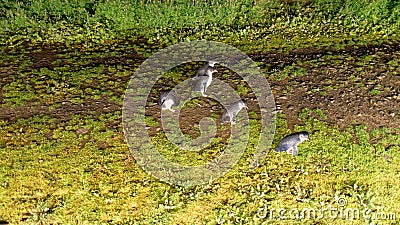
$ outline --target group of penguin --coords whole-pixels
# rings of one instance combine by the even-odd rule
[[[192,90],[200,92],[203,97],[208,97],[205,93],[210,85],[212,81],[212,77],[213,73],[218,72],[214,67],[218,62],[214,61],[210,61],[198,69],[195,75],[192,79],[194,85]],[[286,152],[294,156],[298,153],[297,145],[301,143],[306,140],[309,140],[309,134],[305,131],[294,133],[285,137],[280,141],[274,151],[281,152]],[[161,105],[161,110],[169,110],[175,113],[175,110],[171,108],[180,104],[180,98],[174,90],[164,91],[161,92],[159,104]],[[234,119],[241,109],[246,108],[247,110],[246,100],[242,99],[228,106],[222,116],[221,123],[228,123],[235,124]]]
[[[213,73],[218,72],[215,68],[216,61],[209,61],[208,63],[198,69],[195,75],[192,79],[194,85],[193,87],[193,91],[200,92],[203,97],[209,97],[205,93],[210,85],[212,81]],[[175,91],[171,90],[172,91],[162,91],[161,93],[160,100],[161,110],[169,110],[175,113],[175,110],[171,107],[180,105],[180,98]],[[227,108],[222,116],[221,123],[226,123],[230,122],[231,124],[235,124],[234,119],[241,109],[248,108],[244,99],[242,99],[236,102],[227,107]]]

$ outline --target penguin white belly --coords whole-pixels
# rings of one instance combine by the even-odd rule
[[[169,100],[165,100],[163,104],[163,109],[172,109],[170,108],[174,105],[174,101],[171,99],[167,99]]]
[[[205,85],[205,90],[208,88],[212,81],[212,76],[209,76],[207,80],[206,87]]]

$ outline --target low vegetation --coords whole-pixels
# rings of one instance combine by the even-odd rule
[[[278,46],[282,50],[317,44],[340,45],[386,40],[392,38],[398,38],[400,22],[400,5],[394,0],[360,1],[305,0],[285,1],[250,0],[238,1],[223,1],[213,0],[206,3],[199,1],[184,1],[178,0],[161,2],[155,1],[141,1],[107,0],[100,1],[88,0],[82,1],[44,0],[38,1],[26,0],[14,1],[2,0],[0,10],[1,44],[14,46],[27,41],[36,43],[51,42],[61,42],[69,44],[96,45],[127,38],[145,37],[152,41],[159,42],[169,45],[180,41],[202,39],[221,41],[252,49],[260,50]]]
[[[334,1],[326,0],[304,1],[210,1],[206,4],[198,1],[142,1],[104,0],[94,1],[30,0],[16,1],[0,0],[0,199],[0,222],[14,224],[379,224],[398,224],[400,215],[400,192],[397,187],[400,176],[400,134],[398,115],[400,59],[399,38],[400,4],[393,0],[359,1]],[[129,153],[121,123],[121,110],[126,86],[134,72],[144,60],[162,48],[178,42],[197,39],[214,40],[234,45],[248,54],[260,66],[272,88],[277,103],[276,130],[271,150],[286,134],[305,130],[310,132],[311,140],[300,145],[298,157],[270,151],[259,167],[250,171],[248,165],[256,143],[259,125],[258,108],[251,105],[249,112],[251,136],[243,157],[227,174],[203,186],[183,187],[166,184],[147,174]],[[190,160],[179,155],[171,143],[167,143],[160,129],[158,95],[160,88],[171,88],[180,81],[191,77],[200,64],[193,63],[169,71],[159,80],[149,98],[146,110],[146,122],[154,143],[166,157],[179,163],[194,164],[212,159],[224,150],[225,145],[219,137],[204,151],[190,153]],[[222,72],[215,76],[237,88],[239,95],[252,97],[252,90],[229,70],[218,65]],[[219,104],[198,97],[185,105],[183,109],[196,111],[211,107],[211,118],[219,119]],[[200,132],[195,121],[189,122],[182,128],[190,137]]]

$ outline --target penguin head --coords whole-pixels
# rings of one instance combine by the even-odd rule
[[[309,140],[309,133],[305,131],[303,133],[302,131],[299,135],[300,140],[301,142],[307,140]]]
[[[240,108],[244,108],[248,109],[247,102],[245,99],[241,99],[238,103]]]
[[[215,68],[211,67],[208,67],[206,71],[206,75],[209,76],[211,76],[213,73],[218,72]]]
[[[214,67],[215,65],[216,64],[219,62],[215,61],[209,61],[208,64],[210,67]]]

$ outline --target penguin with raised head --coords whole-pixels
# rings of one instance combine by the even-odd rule
[[[195,77],[195,81],[193,89],[195,91],[200,91],[203,97],[207,97],[207,95],[205,93],[207,90],[212,81],[212,77],[213,73],[218,72],[215,68],[211,67],[208,67],[205,72],[205,74],[201,76]]]
[[[192,78],[195,79],[196,77],[203,76],[206,74],[207,69],[212,68],[214,68],[215,64],[219,62],[214,61],[210,61],[198,69],[194,77]]]

